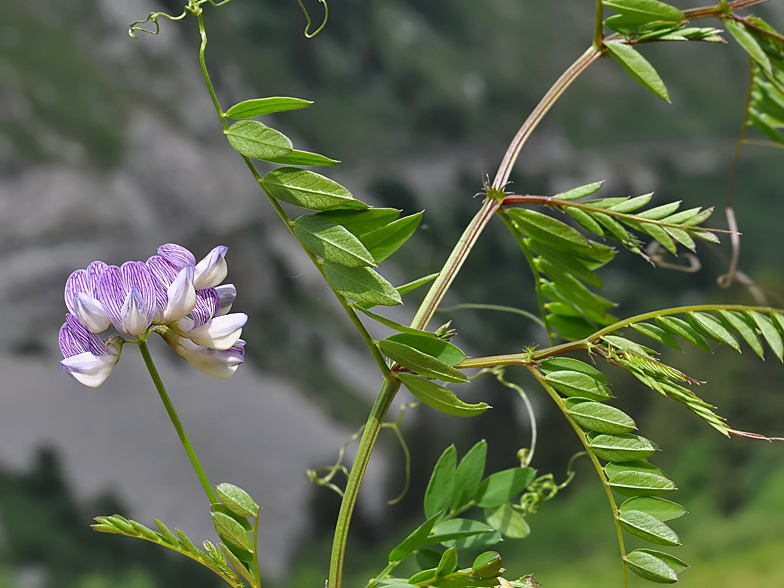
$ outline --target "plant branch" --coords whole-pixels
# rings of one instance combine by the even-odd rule
[[[597,51],[603,51],[603,4],[602,0],[596,0],[595,11],[594,33],[593,44],[593,48]]]

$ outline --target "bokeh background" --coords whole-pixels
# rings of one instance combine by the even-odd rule
[[[161,344],[154,348],[165,381],[211,479],[242,485],[263,506],[261,556],[268,586],[323,586],[339,497],[310,484],[303,472],[333,462],[342,443],[362,424],[379,385],[373,363],[313,268],[288,235],[223,137],[197,67],[198,30],[193,20],[163,24],[160,36],[129,39],[127,25],[157,9],[179,14],[178,0],[0,0],[0,588],[102,588],[213,587],[217,582],[197,565],[139,541],[93,533],[88,527],[94,515],[118,512],[150,525],[154,516],[198,539],[215,539],[202,492],[137,354],[129,348],[104,387],[84,388],[60,372],[56,334],[65,314],[61,291],[69,273],[97,258],[112,263],[148,258],[159,244],[177,241],[202,256],[218,243],[229,246],[230,279],[240,290],[235,309],[247,313],[248,362],[228,381],[216,381],[190,368]],[[329,25],[312,41],[302,37],[303,17],[294,0],[236,0],[219,9],[207,8],[208,60],[224,108],[243,99],[274,94],[315,100],[308,110],[274,115],[272,123],[302,147],[345,161],[327,173],[368,203],[427,213],[414,238],[381,271],[398,285],[437,270],[481,200],[475,197],[522,121],[548,87],[591,41],[593,2],[509,0],[331,0]],[[656,192],[654,203],[683,199],[685,206],[719,206],[711,226],[722,227],[729,171],[740,128],[748,74],[748,60],[737,45],[688,44],[645,47],[669,87],[673,104],[662,103],[636,84],[613,62],[598,62],[568,91],[525,148],[512,179],[517,192],[548,194],[603,179],[605,196]],[[698,420],[620,373],[610,373],[618,403],[663,450],[657,461],[681,487],[674,497],[692,512],[674,524],[684,543],[677,555],[695,566],[681,577],[684,588],[727,586],[773,588],[784,586],[784,450],[782,446],[720,438]],[[386,506],[404,487],[403,454],[391,435],[381,439],[352,529],[347,586],[362,586],[383,567],[388,550],[421,521],[421,496],[430,470],[444,447],[454,442],[461,454],[482,437],[490,443],[489,471],[510,467],[531,434],[520,403],[493,381],[479,381],[467,395],[496,407],[484,416],[457,423],[425,407],[409,412],[402,427],[413,452],[411,490],[399,504]],[[592,588],[621,585],[614,526],[594,472],[578,460],[576,480],[530,520],[532,536],[501,546],[511,576],[534,572],[544,586]],[[724,348],[712,354],[664,352],[664,360],[709,383],[700,392],[739,428],[779,436],[784,430],[783,366]],[[782,307],[781,227],[784,216],[782,153],[748,145],[741,155],[733,200],[743,237],[740,267]],[[625,251],[601,274],[621,317],[659,307],[706,302],[753,303],[746,287],[718,288],[730,251],[726,244],[700,247],[701,272],[683,273],[651,266]],[[513,240],[491,223],[445,304],[493,303],[535,310],[531,278]],[[456,342],[473,356],[517,350],[543,339],[535,324],[517,316],[470,310],[442,314],[460,331]],[[508,377],[530,389],[541,436],[532,465],[560,481],[579,443],[525,374],[509,370]],[[780,27],[784,24],[784,2],[775,0],[754,10]],[[404,323],[411,318],[420,293],[389,314]],[[308,3],[316,21],[321,5]]]

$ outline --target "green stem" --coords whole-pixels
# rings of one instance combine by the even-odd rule
[[[255,512],[255,517],[253,533],[253,568],[255,573],[256,585],[254,588],[261,586],[260,575],[260,569],[258,555],[258,539],[259,517],[259,509]]]
[[[328,588],[341,588],[346,547],[350,522],[362,481],[374,446],[388,410],[395,395],[400,386],[400,380],[386,377],[368,418],[347,483],[336,525],[331,558]]]
[[[574,430],[584,447],[595,468],[607,495],[613,512],[623,566],[624,587],[628,586],[628,575],[625,544],[621,526],[619,520],[619,510],[606,476],[605,472],[598,459],[592,450],[589,442],[585,433],[582,429],[574,420],[566,408],[563,400],[558,394],[547,382],[542,375],[540,371],[533,366],[529,364],[528,369],[544,388],[554,401]]]
[[[219,503],[218,499],[203,469],[169,397],[155,366],[145,341],[139,341],[138,345],[140,349],[145,363],[157,390],[185,450],[211,504],[215,504]]]
[[[554,334],[546,318],[546,312],[544,296],[542,290],[542,280],[541,275],[535,263],[531,252],[522,235],[515,225],[508,213],[502,207],[499,211],[499,215],[511,232],[518,243],[528,263],[533,275],[535,283],[535,288],[542,322],[547,334],[550,346],[554,345]]]
[[[598,51],[603,51],[604,38],[603,37],[603,4],[602,0],[596,0],[595,9],[594,37],[593,42],[593,48]]]

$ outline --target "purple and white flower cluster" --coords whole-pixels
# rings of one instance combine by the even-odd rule
[[[218,378],[228,378],[244,360],[244,341],[239,338],[248,315],[229,312],[236,296],[236,288],[230,284],[220,285],[227,275],[226,255],[228,247],[217,246],[198,264],[190,251],[176,244],[165,244],[158,248],[158,254],[143,262],[127,262],[118,268],[96,260],[86,268],[75,271],[68,279],[65,288],[65,302],[69,312],[60,331],[59,342],[64,358],[61,363],[63,370],[82,384],[96,388],[105,381],[118,361],[127,335],[141,342],[152,332],[158,332],[176,352],[201,371]],[[105,331],[112,324],[119,333],[103,340],[97,334]]]

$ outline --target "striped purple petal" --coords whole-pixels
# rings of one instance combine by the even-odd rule
[[[139,335],[152,323],[157,309],[155,280],[143,262],[127,262],[119,268],[115,266],[107,267],[100,279],[96,293],[96,298],[100,301],[117,330],[126,334]]]
[[[77,293],[87,293],[92,295],[88,280],[88,272],[84,269],[80,269],[73,272],[66,281],[64,296],[66,306],[71,313],[75,313],[74,295]]]
[[[154,279],[154,283],[156,299],[156,321],[161,320],[162,316],[167,304],[167,291],[168,287],[176,278],[178,271],[173,265],[163,258],[157,255],[149,258],[146,263],[147,267]]]
[[[91,332],[79,322],[78,318],[72,314],[66,314],[66,321],[60,329],[59,338],[59,345],[64,357],[71,357],[86,352],[96,355],[103,355],[111,352],[97,334]]]
[[[102,274],[108,266],[107,264],[101,261],[93,261],[87,268],[87,280],[89,289],[88,293],[94,297],[95,289]]]
[[[224,315],[229,312],[236,298],[237,293],[236,288],[233,284],[226,284],[215,287],[215,289],[219,296],[220,304],[219,315]]]
[[[191,312],[191,316],[194,321],[194,328],[200,327],[213,318],[219,315],[220,307],[220,296],[214,287],[196,291],[196,305]]]
[[[195,265],[196,261],[195,256],[187,249],[179,245],[170,243],[160,246],[157,251],[159,255],[171,263],[178,271],[183,267],[189,263]]]

